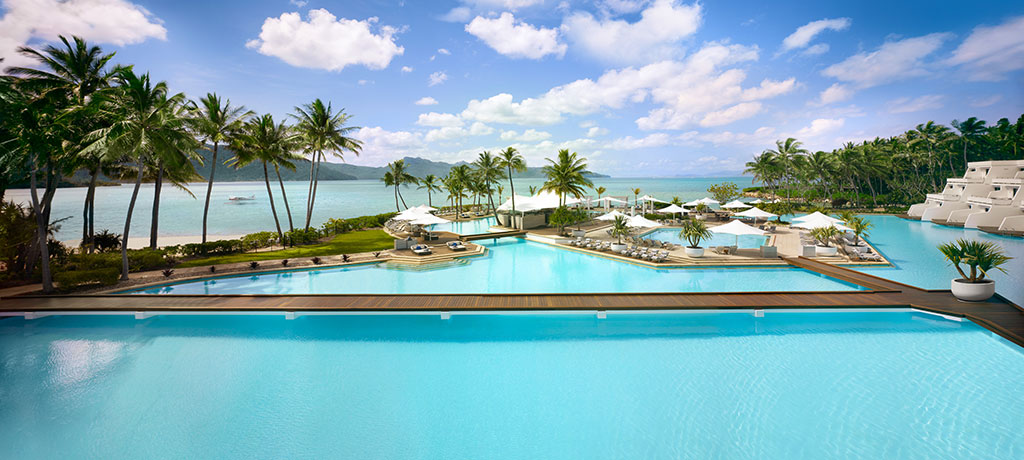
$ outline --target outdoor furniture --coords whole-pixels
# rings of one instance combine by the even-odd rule
[[[777,247],[773,246],[768,246],[762,245],[759,250],[761,258],[777,258],[778,256]]]
[[[803,245],[801,251],[801,256],[806,257],[816,257],[816,245]]]
[[[451,241],[447,243],[448,248],[453,251],[460,251],[468,249],[465,246],[462,241]]]
[[[411,248],[412,252],[418,255],[427,255],[432,253],[431,249],[427,245],[423,244],[417,244]]]

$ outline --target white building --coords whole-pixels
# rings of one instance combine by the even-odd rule
[[[908,212],[909,216],[945,225],[958,226],[992,231],[997,230],[1010,232],[1024,230],[1024,195],[1020,191],[1024,182],[1024,159],[1011,161],[998,161],[970,162],[963,178],[955,178],[947,179],[945,187],[940,193],[928,194],[924,203],[912,205]],[[1008,227],[1003,228],[1004,221]]]

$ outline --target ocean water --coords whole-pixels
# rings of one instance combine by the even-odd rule
[[[959,323],[908,312],[836,313],[790,313],[769,311],[762,319],[745,312],[642,315],[613,313],[601,321],[591,315],[455,316],[446,322],[435,316],[302,317],[289,321],[279,316],[160,316],[138,321],[130,317],[57,317],[0,320],[0,459],[94,458],[107,460],[163,458],[552,459],[710,459],[790,459],[859,458],[867,459],[1024,458],[1021,410],[1024,404],[1024,352],[970,322]]]
[[[273,230],[274,225],[264,182],[226,182],[214,184],[209,215],[209,234],[225,236]],[[312,223],[317,226],[331,218],[345,218],[395,211],[394,192],[380,181],[360,180],[356,181],[320,181]],[[718,178],[682,178],[664,179],[642,178],[602,178],[594,180],[594,185],[608,188],[606,195],[633,197],[632,188],[641,187],[641,195],[649,194],[667,201],[676,195],[685,201],[705,197],[707,186],[724,181],[734,182],[741,188],[750,186],[750,177],[722,177]],[[160,213],[160,236],[201,235],[202,217],[206,187],[205,183],[187,184],[194,195],[167,185],[162,189]],[[64,219],[57,234],[59,240],[76,242],[81,239],[82,216],[86,187],[58,189],[54,199],[53,219]],[[96,210],[96,230],[108,229],[121,234],[133,186],[103,186],[97,189]],[[132,223],[131,238],[149,238],[154,186],[145,183],[141,188]],[[307,182],[286,182],[286,190],[296,227],[304,225]],[[406,203],[411,206],[429,202],[426,191],[411,187],[402,191]],[[31,201],[28,189],[7,190],[5,199],[27,204]],[[287,229],[287,220],[278,184],[271,183],[282,225]],[[539,186],[543,179],[519,179],[514,182],[520,195],[527,194],[529,186]],[[253,201],[229,201],[230,196],[255,196]],[[434,194],[432,201],[435,206],[445,204],[443,195]],[[504,199],[510,195],[505,183]]]

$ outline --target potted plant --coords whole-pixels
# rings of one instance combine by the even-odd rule
[[[816,239],[819,244],[814,251],[817,256],[835,256],[838,252],[838,248],[831,245],[832,240],[836,238],[840,235],[840,231],[833,226],[828,226],[826,227],[820,227],[812,229],[810,233],[812,237]]]
[[[618,252],[626,249],[627,245],[622,243],[622,238],[630,235],[631,231],[624,216],[616,216],[611,228],[611,236],[617,238],[617,243],[611,245],[612,252]]]
[[[587,232],[581,228],[581,224],[589,219],[590,216],[586,209],[579,208],[572,212],[575,222],[574,222],[577,228],[571,232],[574,237],[584,237]]]
[[[962,239],[944,244],[938,246],[939,250],[955,268],[962,278],[951,280],[951,293],[957,298],[964,301],[983,301],[995,294],[995,285],[993,280],[985,278],[990,270],[995,269],[1006,272],[1001,266],[1012,258],[1005,255],[1002,248],[993,243]],[[961,263],[969,267],[969,273],[962,270]]]
[[[846,220],[846,226],[850,227],[850,228],[854,234],[854,245],[859,247],[861,238],[868,236],[872,224],[864,218],[858,216],[854,216]]]
[[[705,214],[709,211],[709,207],[704,203],[698,203],[694,209],[695,215],[694,213],[694,219],[701,220],[707,219]]]
[[[703,220],[688,220],[683,223],[679,236],[685,239],[690,244],[683,250],[688,257],[702,257],[705,251],[704,248],[699,246],[702,240],[710,239],[713,235]]]

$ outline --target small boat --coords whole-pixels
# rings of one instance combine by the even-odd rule
[[[252,195],[247,197],[243,196],[230,196],[228,199],[231,201],[248,201],[255,200],[255,195]]]

